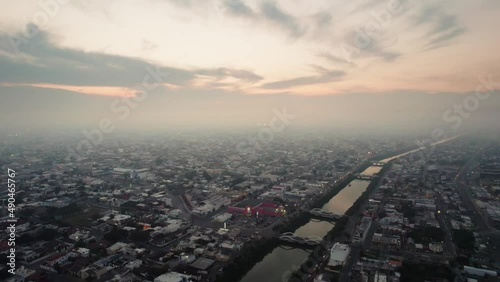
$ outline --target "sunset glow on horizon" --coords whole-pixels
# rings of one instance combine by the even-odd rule
[[[496,1],[481,1],[480,5],[467,1],[375,1],[365,1],[349,4],[333,1],[298,2],[272,1],[205,1],[198,3],[191,1],[105,1],[62,2],[55,8],[31,1],[8,3],[14,9],[1,11],[0,26],[10,28],[8,34],[1,28],[13,47],[4,40],[1,55],[12,64],[42,65],[50,72],[50,65],[68,64],[80,70],[106,69],[106,75],[128,71],[124,58],[165,68],[172,68],[187,75],[181,79],[167,78],[167,83],[174,87],[185,88],[208,88],[221,91],[235,91],[244,94],[262,94],[285,93],[303,95],[328,95],[360,91],[377,92],[406,90],[428,92],[455,92],[460,93],[476,90],[477,76],[485,72],[498,73],[500,61],[494,54],[500,43],[495,23],[500,6]],[[117,83],[82,82],[80,89],[62,78],[49,81],[17,81],[37,87],[47,87],[53,84],[55,89],[63,89],[88,94],[117,95],[120,89],[127,89],[123,95],[128,96],[136,86]],[[59,52],[63,56],[55,61],[49,58]],[[27,30],[40,29],[32,37]],[[445,61],[446,56],[454,56],[454,61]],[[28,45],[44,46],[37,49]],[[15,45],[17,53],[11,50]]]

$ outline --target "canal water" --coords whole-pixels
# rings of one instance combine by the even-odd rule
[[[297,270],[309,255],[311,250],[307,250],[285,246],[278,246],[260,262],[255,265],[239,282],[278,281],[286,282],[293,271]],[[354,180],[343,189],[322,207],[323,210],[343,215],[363,193],[367,188],[370,182],[365,180]],[[294,233],[303,237],[312,236],[322,238],[335,226],[333,222],[311,219],[308,223],[295,230]],[[371,175],[379,171],[381,167],[370,167],[362,174]]]
[[[287,282],[289,277],[293,271],[297,270],[307,258],[311,250],[282,246],[278,246],[260,262],[255,265],[243,278],[240,282],[247,282],[280,281]],[[344,214],[362,194],[367,188],[370,182],[365,180],[353,180],[327,203],[321,209],[338,214]],[[323,238],[333,227],[335,223],[313,219],[311,219],[308,223],[295,230],[294,233],[302,237],[313,236]],[[401,157],[425,149],[421,147],[402,154],[387,158],[380,162],[385,163]],[[382,167],[376,166],[371,166],[361,173],[363,175],[372,175],[378,173]],[[450,141],[458,137],[454,137],[436,142],[430,145],[436,145]]]

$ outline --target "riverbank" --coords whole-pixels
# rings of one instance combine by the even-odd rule
[[[323,243],[317,246],[298,270],[294,271],[288,280],[288,282],[292,282],[301,281],[311,273],[318,269],[321,263],[326,263],[327,254],[334,241],[339,241],[339,237],[344,237],[346,232],[350,227],[355,226],[360,219],[359,213],[361,209],[375,189],[382,183],[383,177],[391,167],[392,162],[387,162],[379,172],[374,175],[375,177],[370,183],[365,191],[353,204],[346,212],[344,217],[337,221],[334,227],[327,234],[323,239]]]
[[[334,183],[330,183],[331,187],[326,193],[319,198],[311,202],[307,208],[296,215],[287,219],[283,225],[278,226],[273,230],[277,233],[292,232],[305,225],[310,222],[311,217],[307,209],[316,208],[321,208],[351,183],[356,178],[355,174],[363,172],[373,164],[373,162],[386,158],[385,154],[365,161],[349,172],[338,182]],[[225,271],[223,275],[217,278],[216,282],[230,282],[239,281],[256,265],[260,262],[276,248],[279,246],[279,240],[273,238],[270,240],[264,238],[255,243],[246,244],[238,257],[227,267],[228,271]],[[343,233],[346,226],[349,222],[347,215],[336,222],[334,226],[323,238],[334,238]],[[329,246],[323,244],[319,250],[314,252],[316,255],[321,254],[322,258],[329,250]],[[352,204],[359,208],[359,198]],[[352,213],[350,210],[356,210],[351,206],[345,214]],[[369,185],[366,190],[372,190]],[[359,197],[363,197],[366,193],[366,191]],[[228,270],[236,267],[237,270]],[[324,242],[329,242],[332,240],[324,240]],[[391,155],[400,154],[396,152]],[[375,182],[373,179],[370,184]]]
[[[268,243],[262,242],[246,244],[240,254],[234,261],[238,261],[237,265],[230,264],[227,268],[229,269],[234,267],[238,271],[225,271],[223,275],[216,279],[216,282],[229,282],[240,281],[252,268],[255,265],[261,261],[280,244],[276,237],[271,239],[260,239],[264,241],[269,241]],[[311,208],[320,208],[341,191],[352,181],[357,178],[352,174],[348,174],[344,179],[339,182],[334,184],[327,192],[312,203]],[[308,223],[312,219],[307,209],[294,216],[289,218],[288,217],[286,223],[276,228],[275,231],[277,233],[292,232]],[[366,163],[362,163],[355,171],[362,171],[367,168]],[[339,221],[334,224],[339,226]]]

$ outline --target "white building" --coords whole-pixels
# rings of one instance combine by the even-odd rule
[[[90,250],[86,248],[79,248],[76,250],[76,254],[77,252],[79,256],[84,257],[88,257],[90,252]]]
[[[76,232],[70,235],[69,234],[69,239],[73,240],[74,241],[85,240],[91,236],[90,232],[85,230],[77,230]]]
[[[130,245],[126,243],[122,242],[117,242],[111,246],[107,248],[107,252],[109,255],[114,254],[122,250],[123,249],[128,248]]]
[[[232,215],[231,213],[221,213],[217,215],[212,218],[217,222],[224,222],[230,219],[231,219]]]
[[[495,277],[498,275],[496,271],[486,269],[482,269],[469,266],[464,266],[464,270],[467,275],[472,275],[480,277],[489,276]]]
[[[374,282],[387,282],[387,276],[384,274],[376,272],[374,278]]]
[[[170,273],[166,273],[159,276],[154,279],[154,282],[189,282],[190,280],[189,281],[190,276],[175,272],[168,272]]]
[[[443,244],[437,243],[429,243],[429,248],[432,252],[437,253],[442,253],[444,251]]]
[[[349,245],[336,242],[338,243],[335,243],[331,250],[330,255],[330,259],[325,270],[334,271],[332,268],[336,266],[343,266],[350,254],[350,249]]]
[[[125,267],[131,270],[136,269],[134,268],[139,268],[142,264],[142,260],[137,259],[133,261],[131,261],[128,263],[127,263]]]

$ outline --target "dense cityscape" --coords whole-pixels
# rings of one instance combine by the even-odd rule
[[[16,274],[2,277],[7,281],[295,281],[416,281],[434,279],[453,281],[479,280],[497,276],[500,263],[500,202],[499,198],[500,148],[498,137],[478,138],[466,135],[417,146],[414,138],[369,138],[358,136],[280,136],[274,141],[252,146],[237,146],[249,136],[199,136],[189,135],[113,138],[90,150],[82,159],[68,153],[65,139],[9,135],[2,143],[2,170],[11,172],[16,184],[15,208],[9,209],[7,190],[3,196],[3,227],[8,230],[12,212],[16,219]],[[0,243],[4,268],[8,268],[9,234]]]
[[[0,0],[0,228],[0,281],[19,282],[500,282],[500,0],[361,0],[351,1],[329,0]]]

